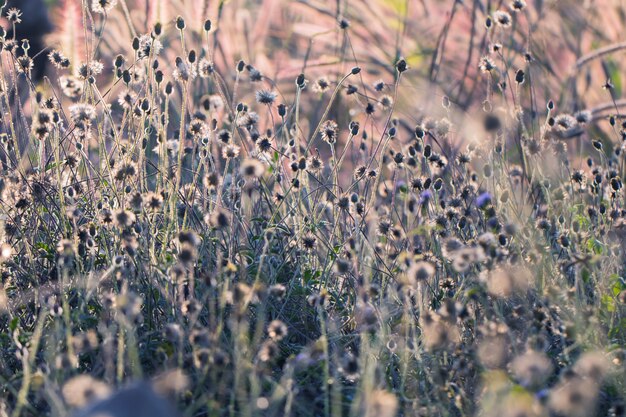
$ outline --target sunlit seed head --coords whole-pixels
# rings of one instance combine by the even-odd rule
[[[286,337],[288,332],[287,326],[283,322],[279,320],[274,320],[270,322],[267,329],[268,335],[271,339],[275,341],[279,341]]]
[[[260,91],[256,91],[255,95],[256,101],[260,104],[269,105],[267,106],[272,105],[275,101],[277,97],[277,95],[275,92],[266,90],[258,90]]]
[[[320,131],[321,136],[323,140],[329,144],[334,144],[337,140],[338,130],[338,126],[336,122],[332,120],[328,120],[322,124]]]
[[[519,12],[526,8],[527,5],[525,0],[512,0],[509,6],[512,11],[515,12]]]
[[[95,13],[107,14],[116,6],[117,2],[117,0],[92,0],[92,11]]]
[[[18,24],[22,22],[21,17],[22,17],[22,13],[20,9],[16,8],[11,8],[7,10],[6,15],[7,20],[13,24]]]
[[[82,407],[98,399],[106,397],[111,391],[110,387],[105,383],[97,380],[88,375],[79,375],[68,380],[63,386],[61,391],[64,399],[67,404],[72,407]]]
[[[512,24],[512,18],[510,14],[508,12],[504,11],[497,11],[493,13],[493,18],[496,24],[497,25],[503,28],[507,28],[511,26]]]
[[[313,85],[312,89],[314,92],[323,93],[329,90],[331,85],[329,80],[325,77],[321,77],[317,79]]]

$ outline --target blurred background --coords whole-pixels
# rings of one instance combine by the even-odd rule
[[[186,20],[190,41],[207,46],[202,30],[204,20],[211,19],[213,28],[210,42],[216,67],[229,83],[234,81],[237,61],[243,60],[263,75],[266,84],[284,94],[292,94],[294,78],[302,71],[312,81],[325,76],[334,84],[355,64],[363,68],[358,95],[339,97],[332,111],[340,124],[347,124],[346,113],[355,116],[364,111],[369,100],[380,103],[383,94],[390,94],[396,73],[393,64],[403,56],[411,67],[396,98],[400,105],[395,113],[403,118],[407,128],[423,121],[425,116],[451,118],[462,138],[477,137],[475,119],[464,116],[472,109],[483,107],[488,99],[490,108],[511,108],[506,101],[516,94],[510,87],[504,96],[498,93],[509,84],[517,69],[524,69],[529,81],[520,93],[519,105],[529,123],[539,126],[538,115],[544,115],[547,100],[555,101],[557,113],[573,113],[588,108],[594,117],[591,132],[610,146],[612,142],[607,116],[621,109],[623,61],[619,58],[624,48],[622,30],[626,17],[625,2],[617,0],[565,0],[559,1],[529,0],[523,11],[512,13],[509,1],[481,0],[339,0],[335,1],[307,0],[212,1],[202,0],[120,0],[104,20],[99,14],[85,17],[80,13],[80,0],[10,0],[8,6],[23,8],[23,21],[18,27],[17,38],[30,37],[34,55],[45,48],[59,48],[74,62],[84,61],[85,35],[93,42],[94,37],[104,31],[97,58],[105,64],[105,74],[112,74],[114,56],[131,51],[132,38],[150,32],[157,21],[163,24],[164,64],[172,66],[180,43],[173,21],[180,15]],[[497,45],[504,46],[499,53],[504,66],[487,76],[479,71],[480,57],[491,54]],[[514,14],[511,26],[486,30],[486,19],[499,9]],[[47,52],[42,52],[36,60],[35,77],[43,76]],[[614,87],[610,92],[602,89],[608,78]],[[440,103],[445,96],[452,105],[444,109]],[[241,93],[254,94],[254,88]]]

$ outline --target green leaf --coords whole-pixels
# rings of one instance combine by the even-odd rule
[[[18,321],[18,317],[14,317],[11,321],[9,325],[11,332],[15,331],[16,327],[17,329]]]
[[[602,305],[604,309],[609,312],[614,312],[616,311],[615,300],[609,295],[603,295],[601,301]]]
[[[587,247],[589,251],[591,251],[595,254],[599,255],[603,253],[603,243],[596,239],[589,239],[587,242]]]

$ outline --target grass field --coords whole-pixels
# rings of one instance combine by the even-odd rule
[[[0,66],[0,416],[184,416],[385,417],[406,416],[565,417],[622,416],[626,415],[626,170],[623,88],[626,6],[620,1],[466,0],[318,0],[60,0],[48,2],[53,31],[28,43],[31,28],[45,24],[17,8],[1,8]]]

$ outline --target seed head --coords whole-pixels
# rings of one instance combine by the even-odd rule
[[[10,8],[7,12],[6,14],[7,20],[13,24],[18,24],[22,22],[21,18],[22,14],[21,10],[16,8]]]
[[[508,12],[504,11],[496,11],[493,16],[495,23],[499,26],[503,28],[507,28],[511,26],[512,22],[512,18],[510,14]]]
[[[260,104],[268,105],[269,106],[273,104],[277,97],[277,94],[274,92],[266,90],[260,90],[255,93],[255,95],[256,101]]]
[[[315,82],[312,88],[313,92],[323,93],[329,90],[331,85],[329,80],[325,77],[319,77]]]
[[[92,11],[95,13],[106,14],[112,10],[116,5],[117,4],[117,0],[93,0],[92,3]]]
[[[338,126],[336,122],[332,120],[328,120],[324,122],[321,128],[321,136],[324,141],[330,144],[334,144],[337,140],[338,130]]]

